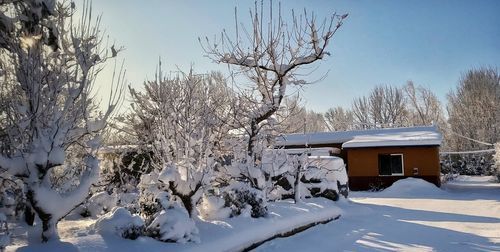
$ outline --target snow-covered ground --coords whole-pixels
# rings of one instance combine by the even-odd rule
[[[492,177],[478,177],[460,176],[455,180],[450,182],[439,189],[421,180],[413,179],[407,179],[399,182],[382,192],[351,192],[351,202],[340,203],[343,210],[342,218],[337,221],[312,228],[292,237],[273,240],[257,248],[256,251],[500,251],[500,184],[491,182]]]
[[[61,241],[41,245],[38,241],[39,232],[26,232],[25,228],[16,228],[13,246],[8,247],[6,251],[198,251],[236,251],[271,236],[308,223],[328,219],[341,214],[341,219],[326,224],[317,226],[287,238],[280,238],[267,242],[256,248],[256,251],[500,251],[500,184],[491,182],[492,177],[475,177],[461,176],[440,188],[419,179],[408,179],[397,182],[391,187],[381,192],[352,192],[349,200],[334,202],[323,199],[311,199],[299,204],[288,202],[270,203],[270,217],[255,219],[242,216],[222,221],[196,221],[200,232],[201,243],[189,243],[185,244],[165,243],[146,237],[132,241],[113,236],[101,235],[92,232],[90,226],[96,219],[63,220],[59,225]]]
[[[127,240],[111,235],[102,235],[92,232],[91,226],[95,221],[95,219],[64,220],[59,223],[58,228],[61,237],[61,241],[41,245],[38,241],[39,232],[26,232],[26,228],[20,227],[14,230],[15,234],[13,246],[7,247],[7,251],[109,251],[118,251],[122,252],[133,251],[238,251],[248,247],[253,244],[267,239],[277,234],[287,232],[293,229],[310,223],[326,221],[339,216],[341,209],[337,207],[337,203],[323,198],[306,199],[303,203],[295,204],[291,201],[286,201],[269,204],[269,216],[264,218],[253,218],[241,216],[220,221],[197,221],[201,242],[181,244],[160,242],[148,237],[141,237],[136,240]]]

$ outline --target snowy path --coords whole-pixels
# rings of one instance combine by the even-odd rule
[[[351,202],[343,202],[341,207],[344,212],[341,219],[335,222],[315,227],[289,238],[273,240],[256,249],[256,251],[500,251],[500,183],[489,183],[487,178],[460,177],[458,181],[445,185],[442,190],[412,182],[393,187],[386,191],[377,193],[359,192],[352,192]]]

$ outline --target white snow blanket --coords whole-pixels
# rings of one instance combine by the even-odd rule
[[[445,184],[442,188],[438,188],[434,185],[418,179],[409,179],[401,180],[382,192],[351,192],[349,201],[342,201],[338,203],[344,212],[339,220],[309,229],[292,237],[272,240],[257,248],[256,251],[285,251],[289,252],[316,251],[323,252],[338,251],[484,251],[500,251],[500,183],[492,184],[493,177],[460,176],[451,184]]]
[[[264,218],[253,218],[240,216],[217,221],[209,221],[197,220],[196,224],[199,230],[200,243],[190,243],[182,244],[161,242],[148,237],[140,237],[135,240],[126,240],[113,235],[86,232],[96,219],[84,219],[77,221],[62,221],[59,226],[61,241],[42,244],[31,241],[29,246],[26,245],[27,240],[22,241],[18,240],[11,246],[6,251],[15,251],[20,248],[24,251],[36,251],[40,252],[49,251],[118,251],[122,252],[133,251],[163,252],[168,251],[238,251],[258,242],[265,240],[275,235],[287,232],[307,224],[329,220],[338,216],[343,212],[337,207],[338,203],[322,198],[305,199],[302,203],[295,204],[291,201],[273,202],[268,205],[269,215]]]

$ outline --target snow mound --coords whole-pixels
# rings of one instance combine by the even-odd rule
[[[189,217],[188,212],[184,208],[177,205],[173,205],[169,208],[161,211],[147,228],[149,235],[161,241],[170,242],[176,242],[180,243],[193,242],[198,243],[200,242],[199,235],[199,231],[196,226],[195,222]]]
[[[137,215],[133,215],[126,209],[122,207],[116,207],[110,212],[106,214],[101,217],[92,225],[91,229],[102,235],[117,235],[124,238],[131,239],[135,239],[143,233],[144,227],[144,222],[141,217]]]
[[[384,196],[390,196],[394,197],[401,196],[408,196],[427,195],[443,194],[443,191],[433,184],[422,179],[414,178],[405,178],[407,179],[402,179],[395,182],[389,187],[379,193]]]
[[[228,218],[231,214],[231,209],[227,207],[225,207],[225,203],[224,199],[220,198],[220,197],[204,195],[202,198],[201,204],[198,208],[198,210],[201,216],[204,220],[219,220]]]
[[[93,217],[96,217],[100,215],[104,214],[108,212],[115,207],[117,203],[117,199],[116,195],[111,195],[106,192],[101,192],[94,194],[88,201],[86,205],[87,214]]]

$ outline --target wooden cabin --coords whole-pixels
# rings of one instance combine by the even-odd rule
[[[336,155],[343,158],[347,169],[349,180],[349,186],[351,190],[377,190],[390,186],[394,182],[400,179],[410,177],[421,178],[440,187],[440,175],[439,148],[443,138],[435,126],[427,127],[415,127],[393,128],[351,131],[326,132],[302,134],[292,134],[281,136],[277,141],[277,145],[287,149],[302,148],[310,148],[331,147],[339,149]]]

